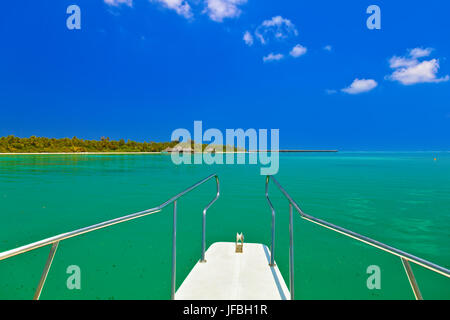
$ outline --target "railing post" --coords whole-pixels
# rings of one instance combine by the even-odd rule
[[[291,300],[294,300],[294,250],[293,229],[293,208],[291,203],[289,203],[289,229],[290,237],[289,258],[290,266],[289,264],[290,278],[290,294]]]
[[[416,300],[423,300],[419,287],[417,283],[414,275],[408,260],[401,258],[402,263],[403,265],[412,289]]]
[[[219,198],[220,194],[220,186],[219,179],[217,175],[215,175],[216,184],[216,188],[217,192],[216,193],[216,197],[205,207],[203,211],[202,222],[202,249],[201,258],[199,262],[202,263],[206,263],[205,255],[206,245],[206,215],[207,211],[214,202]]]
[[[275,211],[271,202],[269,198],[268,191],[269,184],[269,180],[271,176],[267,175],[266,178],[265,194],[268,202],[271,209],[272,215],[272,221],[271,248],[271,256],[269,266],[275,266],[274,257],[275,237]]]
[[[205,237],[206,227],[206,208],[203,212],[202,223],[202,251],[201,258],[200,262],[202,263],[206,262],[205,257],[206,236]]]
[[[273,209],[272,216],[272,236],[271,253],[271,257],[270,266],[275,266],[274,257],[275,238],[275,214]]]
[[[173,206],[173,228],[172,249],[172,267],[171,288],[171,300],[175,300],[176,279],[176,234],[177,214],[177,201],[174,201]]]
[[[54,257],[58,247],[59,241],[54,243],[53,243],[52,247],[51,247],[49,255],[45,265],[38,285],[34,295],[33,300],[39,300],[42,291],[48,274]]]

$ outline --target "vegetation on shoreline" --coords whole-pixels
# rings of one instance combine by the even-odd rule
[[[161,152],[167,149],[171,149],[178,145],[179,141],[165,142],[137,142],[129,140],[125,143],[124,139],[118,140],[113,140],[103,137],[99,140],[86,140],[75,137],[58,139],[54,138],[38,137],[32,136],[28,138],[21,138],[12,135],[5,137],[0,137],[0,153],[72,153],[95,152],[115,152],[119,153],[132,152]],[[182,143],[183,148],[189,148],[194,150],[194,142],[192,141],[186,143]],[[225,148],[222,146],[216,146],[216,151]],[[207,144],[201,146],[203,151],[207,148]],[[235,152],[239,149],[233,148]]]
[[[123,139],[119,140],[112,140],[103,137],[99,140],[86,140],[75,137],[58,139],[54,138],[38,137],[32,136],[29,138],[21,138],[11,135],[6,137],[0,137],[0,153],[61,153],[96,152],[160,152],[165,149],[173,147],[177,145],[178,141],[168,142],[137,142],[129,140],[125,142]]]

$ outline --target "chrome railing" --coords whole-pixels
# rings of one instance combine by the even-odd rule
[[[423,300],[422,296],[409,262],[412,262],[423,267],[450,278],[450,270],[438,265],[400,250],[362,235],[309,215],[303,212],[299,206],[291,197],[273,176],[266,176],[266,197],[272,212],[272,233],[271,256],[271,265],[274,264],[275,227],[275,210],[269,198],[268,187],[270,178],[289,201],[289,211],[290,215],[289,220],[290,242],[289,267],[291,299],[294,299],[294,262],[293,221],[292,212],[294,207],[303,219],[357,240],[394,255],[400,257],[415,297],[418,300]]]
[[[206,212],[209,208],[218,198],[220,194],[220,188],[218,174],[212,174],[176,195],[157,207],[128,215],[110,220],[73,231],[61,234],[0,253],[0,261],[52,244],[48,258],[45,265],[33,299],[38,300],[41,294],[43,288],[54,257],[60,241],[75,237],[83,234],[124,222],[159,212],[165,207],[173,202],[173,219],[172,260],[171,299],[175,299],[176,283],[176,228],[177,200],[189,192],[213,178],[216,180],[217,192],[216,196],[207,206],[203,211],[202,246],[201,260],[204,261],[205,249],[205,244]]]

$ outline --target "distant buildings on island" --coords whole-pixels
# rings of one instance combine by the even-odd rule
[[[174,152],[183,153],[201,153],[205,152],[207,153],[224,152],[228,151],[217,151],[217,149],[224,149],[220,147],[214,148],[206,148],[202,151],[198,151],[194,150],[194,148],[186,146],[176,146],[167,148],[162,151],[164,153],[170,153]],[[230,152],[246,152],[250,153],[261,152],[268,152],[291,153],[314,153],[321,152],[325,153],[329,152],[330,153],[335,153],[339,150],[248,150],[241,149],[239,150],[235,150]]]

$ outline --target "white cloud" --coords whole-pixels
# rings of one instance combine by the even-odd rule
[[[424,61],[412,66],[399,68],[392,73],[388,78],[392,80],[397,81],[405,85],[410,85],[418,83],[436,83],[450,80],[448,74],[444,77],[438,79],[436,75],[439,69],[439,61],[436,59],[430,59],[432,60]]]
[[[410,50],[409,49],[409,53],[412,58],[417,58],[426,57],[430,55],[433,49],[431,48],[415,48]]]
[[[295,26],[291,21],[280,16],[276,16],[268,20],[263,21],[261,25],[255,30],[255,35],[262,44],[266,44],[269,38],[279,39],[283,39],[287,38],[292,35],[297,36],[298,32]]]
[[[378,85],[376,81],[372,79],[358,79],[356,78],[349,87],[342,89],[343,92],[345,92],[349,94],[357,94],[365,92],[367,92],[373,89]]]
[[[212,20],[218,22],[222,22],[224,18],[234,18],[239,16],[242,12],[238,6],[245,4],[248,0],[205,0],[206,6],[205,11]]]
[[[330,95],[337,93],[337,90],[332,89],[328,89],[324,91],[326,92],[326,93]]]
[[[185,17],[186,18],[191,18],[193,15],[191,8],[188,2],[184,0],[150,0],[150,2],[155,2],[159,3],[165,7],[172,10],[176,11],[176,13]],[[125,1],[123,0],[119,0],[120,1]],[[113,0],[113,1],[117,1],[117,0]]]
[[[105,3],[112,6],[118,6],[122,4],[124,4],[131,7],[133,4],[133,0],[104,0]]]
[[[278,54],[270,53],[270,54],[264,57],[263,56],[263,61],[265,62],[276,61],[280,60],[284,58],[284,55],[279,53]]]
[[[307,53],[307,48],[302,46],[303,45],[297,44],[290,52],[290,54],[291,56],[296,58],[301,56]]]
[[[267,20],[263,21],[262,25],[267,27],[280,26],[285,25],[291,27],[295,27],[289,19],[286,19],[280,16],[276,16],[274,17],[273,17],[269,20]]]
[[[418,64],[419,64],[418,58],[426,57],[430,55],[433,49],[431,48],[416,48],[408,50],[409,54],[406,56],[402,57],[394,56],[389,60],[390,66],[391,68],[408,67],[414,66]]]
[[[327,51],[331,52],[332,50],[332,46],[331,45],[327,45],[322,48],[326,51]]]
[[[249,46],[252,46],[254,42],[254,41],[253,37],[249,31],[246,31],[244,34],[243,39],[245,43]]]
[[[425,49],[421,48],[415,48],[410,50],[408,56],[402,57],[394,56],[389,60],[390,68],[394,69],[393,73],[385,78],[393,81],[397,81],[405,85],[410,85],[418,83],[436,83],[450,80],[448,75],[438,78],[437,74],[440,66],[438,59],[425,60],[420,63],[419,58],[428,57],[434,49],[428,48]]]
[[[409,58],[394,56],[389,60],[390,68],[409,67],[413,66],[418,64],[418,60]]]

